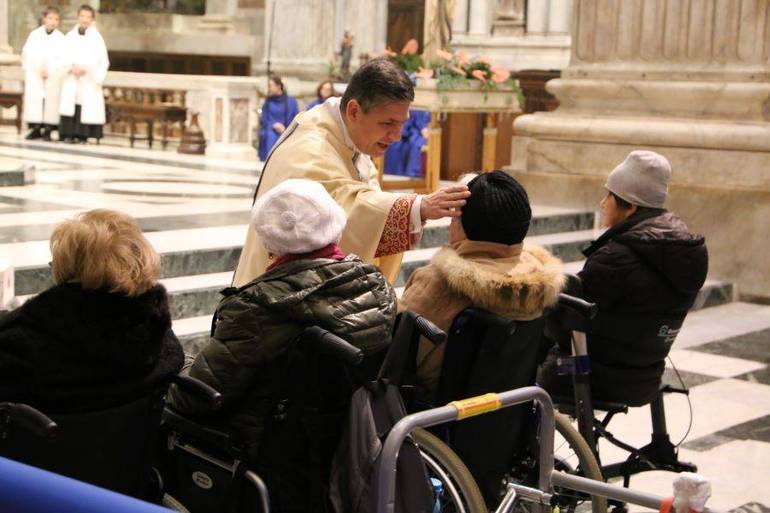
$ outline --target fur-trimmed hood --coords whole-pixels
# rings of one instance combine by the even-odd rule
[[[467,297],[473,305],[507,317],[526,320],[541,316],[544,309],[556,303],[565,281],[561,261],[542,247],[520,244],[509,246],[499,244],[467,240],[441,249],[434,257],[432,263],[443,276],[449,288],[454,292]]]

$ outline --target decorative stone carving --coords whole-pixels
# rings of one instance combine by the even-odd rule
[[[525,11],[524,0],[497,0],[497,4],[494,13],[494,18],[492,32],[496,34],[508,36],[517,35],[523,35],[525,26]]]

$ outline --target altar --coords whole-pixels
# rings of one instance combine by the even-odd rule
[[[469,82],[466,87],[454,89],[439,89],[437,79],[418,79],[412,109],[431,112],[431,120],[428,128],[426,169],[423,177],[407,179],[386,179],[382,158],[376,159],[380,183],[383,190],[413,190],[418,193],[431,193],[439,188],[441,169],[441,154],[442,126],[449,113],[476,113],[485,115],[482,144],[482,156],[481,169],[485,171],[493,170],[495,166],[497,127],[500,114],[521,112],[517,92],[511,87],[500,85],[491,88],[478,81]]]

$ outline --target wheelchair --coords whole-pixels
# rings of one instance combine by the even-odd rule
[[[155,503],[161,503],[162,482],[152,463],[166,393],[170,382],[194,392],[203,390],[218,395],[204,383],[181,376],[173,376],[152,392],[129,403],[97,411],[47,415],[26,404],[0,403],[0,456],[62,475],[132,497]]]
[[[250,453],[223,424],[214,424],[206,417],[188,417],[167,407],[163,412],[162,433],[156,464],[162,477],[167,506],[177,511],[193,513],[272,511],[329,511],[329,466],[341,436],[352,391],[365,383],[394,385],[408,394],[409,361],[413,362],[421,334],[436,342],[443,340],[444,334],[425,319],[405,311],[398,317],[392,343],[385,353],[364,359],[361,351],[338,337],[317,327],[306,328],[277,364],[287,379],[269,400],[269,418],[257,454]],[[417,430],[412,439],[422,457],[433,492],[431,512],[486,512],[483,500],[472,476],[458,456],[442,442],[425,430]]]
[[[624,487],[629,488],[631,477],[642,472],[660,470],[674,472],[697,472],[697,465],[679,460],[677,447],[672,444],[667,430],[663,397],[667,392],[688,395],[689,391],[682,381],[681,388],[660,383],[657,393],[649,403],[652,425],[651,442],[639,449],[619,439],[609,431],[608,426],[614,415],[628,413],[629,405],[624,403],[596,400],[592,397],[590,383],[590,356],[587,350],[586,325],[598,312],[598,308],[591,304],[587,305],[576,298],[562,294],[559,307],[566,310],[562,324],[571,331],[572,356],[561,358],[560,368],[564,374],[571,376],[574,396],[552,396],[555,407],[559,412],[577,421],[578,431],[590,448],[597,462],[601,463],[598,440],[603,439],[630,454],[624,461],[601,466],[602,477],[607,481],[622,477]],[[570,280],[570,290],[580,292],[579,278],[573,276]],[[610,505],[622,512],[626,505],[612,500]],[[600,419],[596,412],[604,412]]]
[[[533,386],[542,352],[539,344],[544,328],[544,318],[527,321],[514,321],[477,308],[467,308],[456,316],[449,331],[439,384],[429,405],[414,406],[411,411],[416,412],[427,406],[442,405],[470,397]],[[445,442],[465,463],[483,493],[486,511],[507,507],[500,503],[511,483],[535,487],[538,481],[538,438],[539,410],[530,402],[454,423],[431,428],[432,433]],[[576,458],[572,461],[555,454],[555,467],[559,470],[602,481],[599,466],[590,448],[565,416],[557,414],[555,420],[556,430],[566,442],[566,449]],[[554,505],[562,511],[573,511],[581,505],[590,506],[595,513],[606,512],[608,503],[604,497],[584,495],[563,489]],[[532,504],[518,499],[517,511],[525,509]]]

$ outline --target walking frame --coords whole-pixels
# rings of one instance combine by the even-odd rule
[[[660,511],[664,497],[561,472],[554,469],[554,436],[555,430],[554,409],[550,396],[542,388],[531,386],[499,393],[491,393],[451,403],[445,406],[411,414],[401,419],[392,429],[385,442],[378,471],[378,513],[393,513],[395,508],[395,477],[398,452],[407,435],[417,428],[424,428],[452,421],[456,421],[534,400],[540,406],[540,422],[538,427],[539,449],[539,465],[538,488],[533,488],[511,483],[496,513],[508,513],[513,511],[514,502],[516,498],[537,504],[541,513],[549,513],[554,495],[554,486],[634,504]],[[722,513],[713,509],[705,508],[703,513]]]

